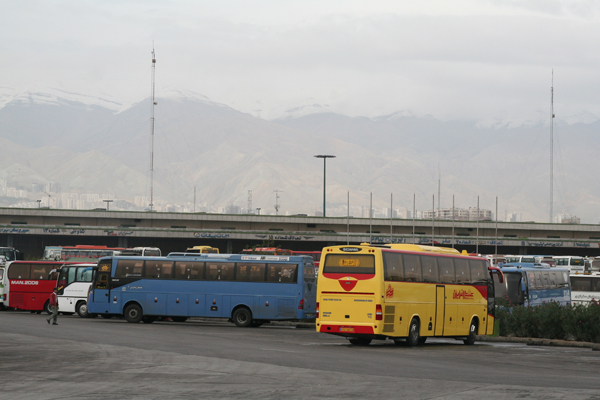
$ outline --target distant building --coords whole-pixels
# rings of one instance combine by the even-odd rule
[[[580,218],[577,217],[571,214],[560,214],[555,217],[555,221],[558,223],[565,224],[580,224]]]
[[[472,208],[464,209],[453,207],[455,208],[450,208],[422,211],[423,219],[449,220],[464,221],[493,221],[493,215],[491,210]]]

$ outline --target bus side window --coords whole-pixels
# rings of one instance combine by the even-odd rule
[[[408,254],[403,254],[403,261],[405,276],[405,280],[411,282],[422,282],[421,271],[420,258],[418,255]]]
[[[267,281],[270,282],[295,283],[297,280],[296,275],[297,265],[293,264],[272,264],[268,266]]]
[[[423,278],[423,282],[435,283],[439,282],[437,261],[437,257],[422,255],[424,256],[420,256],[421,260],[422,272]]]
[[[77,270],[78,268],[77,268],[72,267],[68,268],[67,280],[67,284],[70,284],[76,281]]]
[[[587,277],[572,277],[571,280],[572,286],[572,290],[575,291],[591,291],[592,279]]]
[[[141,270],[143,265],[143,261],[131,260],[126,260],[122,259],[118,261],[115,273],[115,278],[141,277]]]
[[[476,284],[485,284],[487,280],[486,278],[487,264],[485,261],[475,260],[469,260],[470,271],[471,275],[471,283]]]
[[[385,281],[404,281],[404,275],[402,262],[402,258],[401,254],[397,253],[389,252],[383,252],[383,259],[385,275]]]
[[[190,275],[191,273],[191,279],[198,280],[204,280],[205,278],[205,263],[203,262],[193,262],[191,266]]]
[[[219,267],[219,280],[230,281],[236,280],[235,279],[235,263],[221,263]]]
[[[293,264],[287,264],[281,266],[280,278],[280,282],[287,283],[293,283],[297,281],[296,276],[297,269],[297,265]]]
[[[219,278],[219,265],[217,264],[207,264],[206,267],[206,279],[209,280],[218,280]]]
[[[449,257],[441,257],[438,261],[440,276],[440,283],[444,283],[449,284],[455,283],[454,264],[454,259]]]
[[[592,282],[591,286],[591,291],[596,292],[600,292],[600,279],[594,279],[590,278]]]
[[[236,266],[236,280],[239,281],[245,281],[243,282],[249,281],[249,277],[248,276],[250,268],[250,266],[246,264],[238,263]]]
[[[468,266],[468,260],[460,258],[456,258],[454,261],[456,278],[456,283],[471,283],[469,264]]]

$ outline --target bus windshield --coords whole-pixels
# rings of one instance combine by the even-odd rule
[[[16,250],[13,248],[0,248],[0,256],[4,256],[7,262],[8,261],[15,261],[16,259]]]

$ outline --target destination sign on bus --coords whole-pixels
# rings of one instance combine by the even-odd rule
[[[339,261],[339,266],[344,267],[359,267],[360,265],[360,260],[356,258],[341,258]]]

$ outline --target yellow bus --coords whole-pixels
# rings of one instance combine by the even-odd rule
[[[360,245],[332,246],[323,248],[318,279],[316,331],[347,337],[353,345],[369,345],[373,339],[393,339],[396,344],[407,342],[411,346],[422,344],[430,337],[451,337],[463,340],[465,344],[473,345],[476,335],[494,334],[494,289],[492,273],[502,275],[499,269],[491,266],[485,258],[462,255],[455,249],[405,244],[373,245],[364,243]]]
[[[219,249],[214,247],[208,246],[192,246],[194,247],[187,248],[186,251],[188,253],[214,253],[218,254],[219,253]]]

